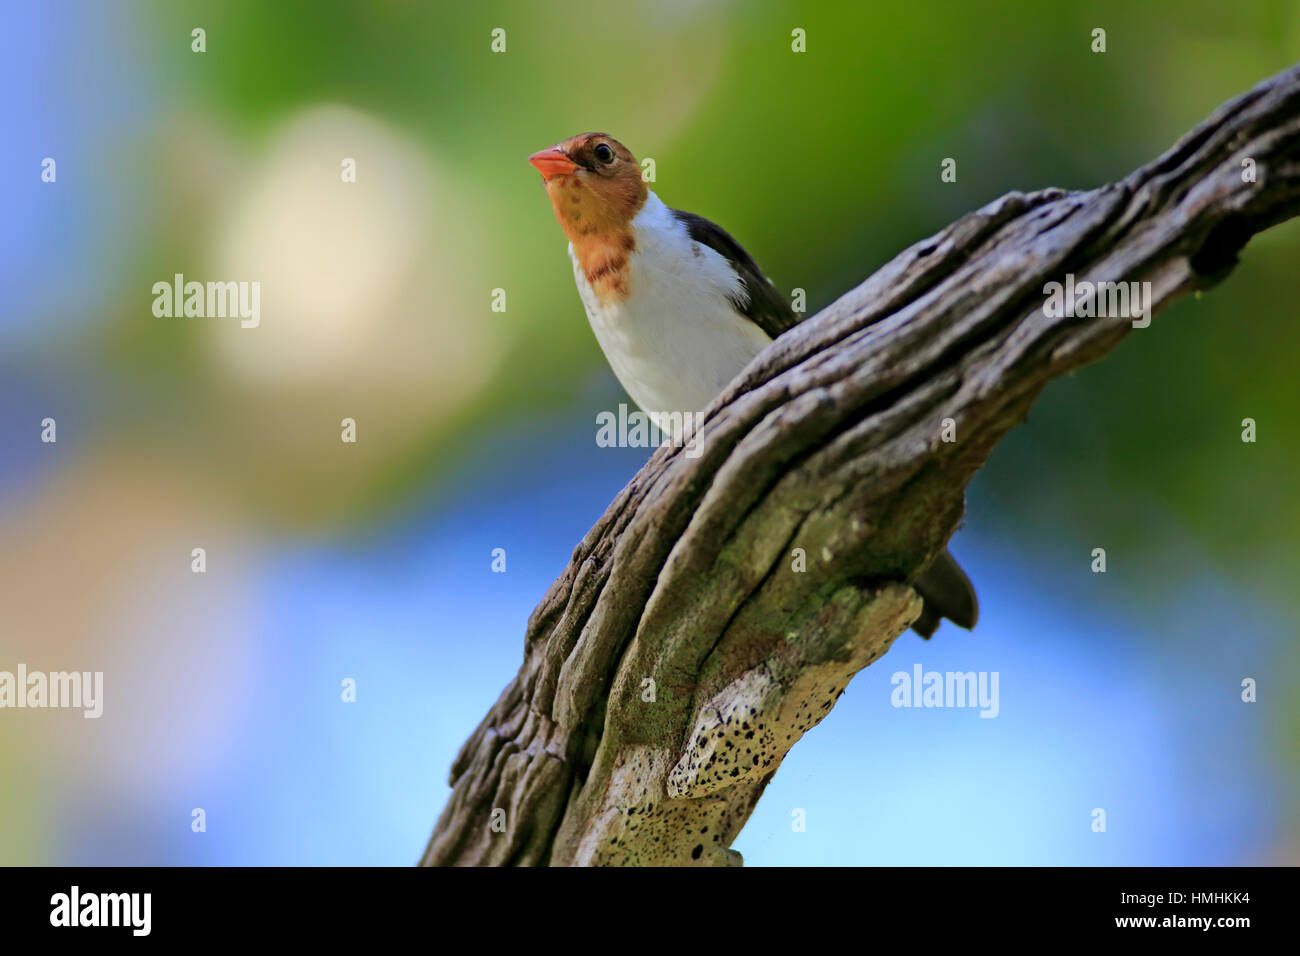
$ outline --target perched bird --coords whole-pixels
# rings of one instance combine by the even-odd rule
[[[800,321],[793,308],[728,232],[701,216],[669,208],[647,186],[636,158],[625,146],[605,133],[584,133],[533,154],[528,160],[541,174],[557,218],[567,238],[577,286],[594,334],[613,370],[633,401],[666,433],[682,414],[702,411],[761,350]],[[973,586],[946,550],[912,583],[926,604],[913,628],[928,639],[944,616],[966,629],[975,626],[978,610]]]

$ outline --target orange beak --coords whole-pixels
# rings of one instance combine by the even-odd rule
[[[531,154],[528,160],[542,175],[545,181],[549,181],[554,176],[570,174],[577,168],[577,164],[557,148],[553,147]]]

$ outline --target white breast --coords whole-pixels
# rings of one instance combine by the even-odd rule
[[[691,239],[687,230],[652,191],[632,223],[637,246],[630,257],[626,300],[610,304],[598,300],[573,254],[576,282],[594,333],[616,375],[634,402],[665,430],[669,414],[701,411],[771,339],[756,324],[735,310],[727,295],[743,296],[742,283],[725,258],[712,249]]]

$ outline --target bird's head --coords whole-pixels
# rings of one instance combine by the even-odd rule
[[[583,133],[533,154],[528,160],[541,174],[557,218],[584,265],[607,259],[616,248],[629,253],[633,244],[630,222],[646,200],[648,190],[635,157],[625,146],[605,133]]]

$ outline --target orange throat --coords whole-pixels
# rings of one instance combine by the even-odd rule
[[[575,175],[554,178],[547,186],[556,217],[572,246],[574,254],[591,288],[598,298],[607,302],[623,302],[628,295],[630,257],[636,246],[631,220],[644,201],[642,194],[612,205],[603,201]]]

